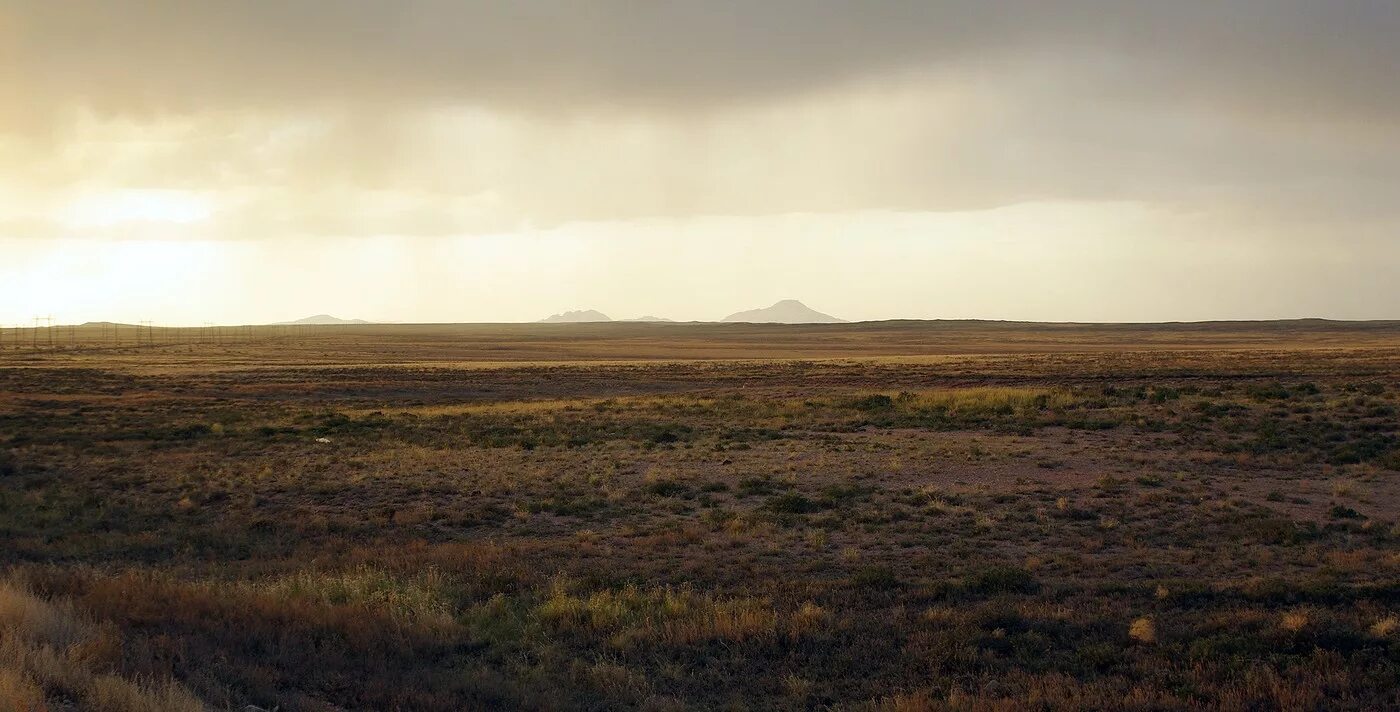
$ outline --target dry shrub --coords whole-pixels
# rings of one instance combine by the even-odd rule
[[[390,519],[395,526],[409,527],[419,525],[431,521],[435,515],[435,509],[431,504],[421,503],[403,507],[395,510]]]
[[[790,635],[794,640],[808,635],[827,623],[831,617],[829,612],[813,602],[807,601],[793,614],[789,624]]]
[[[1366,550],[1355,550],[1353,551],[1334,551],[1326,553],[1326,560],[1329,567],[1341,572],[1362,572],[1374,568],[1373,559],[1373,552]]]
[[[0,709],[9,712],[48,712],[49,708],[46,703],[43,692],[35,682],[20,671],[0,666]]]
[[[879,712],[930,712],[937,708],[929,694],[925,692],[915,692],[911,693],[900,693],[881,699],[874,704],[873,708]]]
[[[88,637],[90,626],[79,620],[69,603],[52,603],[39,598],[17,584],[0,582],[0,630],[4,631],[6,639],[15,638],[25,641],[49,645],[64,650]]]
[[[954,413],[971,415],[976,414],[1022,412],[1046,408],[1055,409],[1067,407],[1076,403],[1077,399],[1068,391],[1057,389],[1003,387],[971,387],[919,394],[913,399],[916,407],[945,409]]]
[[[365,566],[360,566],[348,571],[335,573],[300,572],[253,586],[253,591],[278,597],[307,599],[331,606],[363,606],[384,612],[397,621],[450,625],[454,612],[446,580],[436,568],[429,567],[412,577],[396,577],[381,569]]]
[[[1372,635],[1378,637],[1386,637],[1390,635],[1400,628],[1400,617],[1392,615],[1377,620],[1369,629]]]
[[[1281,616],[1279,624],[1280,628],[1285,631],[1291,633],[1297,633],[1302,631],[1308,625],[1310,618],[1309,612],[1304,609],[1297,609],[1295,610],[1286,612]]]
[[[1232,681],[1214,693],[1219,709],[1273,709],[1298,711],[1322,709],[1329,696],[1327,688],[1339,680],[1335,657],[1328,653],[1315,653],[1307,674],[1282,674],[1269,665],[1254,664],[1244,672],[1242,679]]]
[[[593,689],[605,692],[611,696],[635,699],[644,696],[649,688],[646,676],[623,665],[602,660],[587,664],[575,662],[574,676]]]
[[[783,687],[786,695],[791,698],[798,700],[804,699],[810,695],[814,686],[811,681],[793,674],[789,674],[783,677]]]
[[[31,572],[36,583],[49,595],[68,595],[81,611],[98,611],[125,630],[141,631],[141,645],[128,649],[122,664],[144,676],[175,675],[189,680],[199,693],[270,705],[293,694],[306,679],[337,679],[342,686],[327,695],[334,704],[354,709],[461,709],[462,700],[425,688],[423,661],[439,659],[463,634],[459,623],[437,616],[440,600],[432,589],[432,577],[382,581],[378,571],[363,571],[332,575],[319,582],[314,574],[296,575],[263,583],[184,582],[159,574],[90,575],[48,569]],[[94,692],[119,701],[121,690],[99,685]],[[149,709],[186,709],[175,703],[161,703]],[[379,670],[380,674],[365,676],[364,670]]]
[[[418,576],[423,569],[434,568],[453,579],[463,595],[487,598],[503,589],[517,589],[541,582],[538,571],[524,565],[523,561],[533,553],[518,546],[509,546],[491,541],[472,541],[429,544],[421,541],[413,541],[387,552],[379,547],[362,547],[353,549],[346,561],[357,566],[386,570],[398,576]]]
[[[1129,637],[1140,643],[1147,644],[1155,643],[1157,639],[1157,630],[1155,622],[1149,617],[1142,617],[1133,621],[1129,629]]]
[[[556,580],[549,595],[536,610],[537,615],[547,623],[560,630],[607,636],[615,647],[628,647],[639,642],[685,645],[712,640],[738,641],[775,635],[779,626],[778,615],[768,602],[753,598],[722,598],[697,594],[686,589],[659,588],[647,589],[631,586],[616,590],[597,591],[585,596],[569,593],[567,582]]]
[[[778,617],[769,604],[752,598],[735,599],[718,601],[706,612],[694,617],[675,622],[667,626],[665,637],[672,644],[682,645],[712,639],[736,641],[769,636],[777,629]]]
[[[81,703],[82,708],[99,712],[190,712],[206,710],[205,706],[177,683],[147,684],[127,679],[105,670],[120,644],[113,626],[97,624],[78,616],[70,603],[44,600],[16,582],[0,582],[0,700],[7,710],[47,710],[46,695],[72,699]]]

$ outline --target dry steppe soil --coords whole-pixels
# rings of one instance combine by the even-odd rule
[[[101,325],[0,334],[0,710],[583,710],[1382,710],[1400,705],[1400,323],[1292,322],[1148,325],[892,322],[806,326],[703,324],[376,325],[145,330]]]

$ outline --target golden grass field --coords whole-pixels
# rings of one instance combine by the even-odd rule
[[[143,341],[95,326],[0,335],[0,710],[450,710],[469,709],[828,710],[1374,710],[1400,705],[1400,323],[1291,322],[1152,325],[1055,325],[976,322],[892,322],[811,326],[715,324],[399,325],[151,330]]]

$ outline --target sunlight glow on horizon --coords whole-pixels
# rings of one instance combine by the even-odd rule
[[[1267,282],[1240,282],[1238,275],[1252,271],[1260,237],[1238,236],[1227,244],[1210,238],[1218,227],[1199,217],[1163,215],[1160,210],[1128,203],[1031,203],[1003,208],[953,213],[806,214],[573,224],[547,230],[451,237],[365,237],[328,244],[318,237],[272,241],[64,240],[45,246],[29,240],[0,240],[0,250],[13,257],[0,267],[0,325],[27,324],[32,316],[50,314],[65,322],[154,320],[164,325],[271,323],[322,313],[385,322],[528,322],[571,309],[597,309],[618,320],[650,314],[682,321],[707,321],[790,297],[843,319],[964,318],[1059,321],[1147,321],[1301,317],[1384,318],[1392,303],[1384,289],[1359,289],[1330,314],[1317,314],[1306,306],[1323,294],[1332,275],[1362,274],[1379,284],[1395,260],[1359,265],[1338,251],[1305,240],[1272,245],[1275,272]]]
[[[123,223],[162,222],[186,225],[208,220],[213,212],[212,206],[200,196],[184,191],[145,189],[120,189],[92,193],[75,198],[62,208],[58,216],[61,223],[70,228],[76,229],[109,227]]]

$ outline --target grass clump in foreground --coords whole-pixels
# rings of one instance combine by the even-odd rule
[[[50,709],[52,700],[72,700],[86,709],[108,712],[201,712],[209,708],[182,686],[168,679],[158,683],[120,674],[117,670],[122,642],[120,633],[112,624],[99,625],[75,612],[71,604],[43,599],[15,580],[0,581],[0,708],[22,712],[39,712]]]

